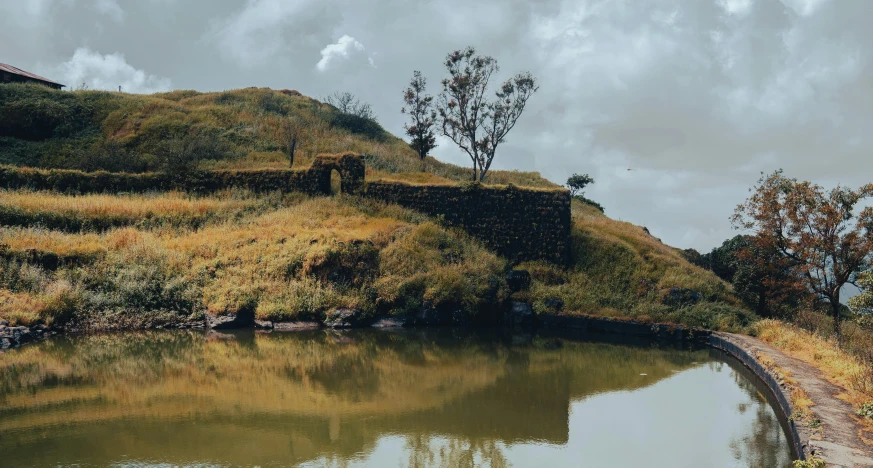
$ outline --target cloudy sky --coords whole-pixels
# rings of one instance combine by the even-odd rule
[[[382,0],[209,0],[0,0],[0,60],[70,85],[148,93],[170,89],[222,90],[252,86],[295,89],[317,98],[345,89],[372,103],[381,123],[394,134],[402,134],[401,92],[415,69],[422,71],[435,94],[443,74],[441,62],[449,51],[470,45],[498,60],[503,76],[529,70],[540,80],[540,90],[496,157],[494,168],[533,170],[560,184],[573,172],[590,173],[597,182],[586,194],[604,205],[611,217],[644,225],[670,245],[708,250],[733,234],[728,218],[762,172],[783,168],[788,175],[830,186],[840,183],[854,186],[873,181],[873,27],[873,0]],[[434,155],[449,162],[468,164],[467,157],[444,140]]]

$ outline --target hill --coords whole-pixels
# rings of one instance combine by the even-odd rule
[[[508,299],[531,302],[537,312],[584,313],[687,324],[729,330],[745,328],[754,318],[734,297],[730,286],[710,272],[688,263],[677,249],[664,245],[639,226],[612,220],[582,202],[573,201],[572,262],[567,268],[536,261],[514,265],[463,232],[418,213],[350,195],[328,197],[229,190],[207,195],[179,192],[138,194],[67,194],[6,189],[0,193],[0,318],[16,323],[52,322],[80,328],[142,328],[198,321],[205,314],[254,314],[258,319],[275,321],[320,320],[340,309],[356,309],[370,315],[400,313],[431,307],[465,310],[474,317],[498,310]],[[201,169],[286,168],[282,134],[284,122],[292,118],[302,126],[303,137],[294,167],[307,167],[319,152],[355,151],[365,156],[368,180],[395,180],[418,184],[456,184],[471,179],[470,170],[427,158],[423,163],[405,143],[372,122],[357,122],[328,105],[294,92],[252,88],[214,93],[179,91],[148,96],[92,91],[62,92],[33,86],[5,85],[0,86],[0,163],[17,166],[136,172],[168,170],[180,156]],[[558,187],[535,172],[491,171],[488,183],[547,188]],[[529,290],[511,293],[503,279],[510,268],[530,270],[533,280]]]

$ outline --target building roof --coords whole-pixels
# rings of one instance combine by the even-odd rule
[[[20,69],[16,67],[6,64],[0,62],[0,71],[3,71],[22,76],[36,80],[45,82],[60,86],[66,86],[56,82],[40,76],[34,74]]]

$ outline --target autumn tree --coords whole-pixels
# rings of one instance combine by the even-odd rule
[[[500,85],[495,93],[495,99],[489,100],[486,96],[490,79],[499,69],[495,59],[488,56],[478,56],[472,46],[462,50],[457,50],[447,55],[444,63],[450,76],[442,81],[443,89],[439,96],[437,107],[442,134],[451,139],[471,158],[473,165],[473,180],[483,181],[493,161],[498,145],[504,142],[507,134],[515,126],[529,99],[538,89],[534,77],[529,73],[520,73]]]
[[[424,160],[428,153],[437,146],[434,128],[436,120],[436,112],[433,107],[433,97],[425,94],[426,80],[419,71],[414,71],[413,77],[408,88],[403,92],[404,107],[400,110],[405,114],[409,114],[411,122],[403,126],[411,141],[410,145],[419,155],[420,159]]]
[[[834,334],[841,339],[841,289],[846,283],[854,282],[858,274],[873,267],[873,208],[868,207],[855,214],[855,207],[866,198],[873,196],[873,183],[854,190],[838,186],[828,192],[816,184],[786,177],[781,170],[762,177],[754,188],[752,196],[737,208],[732,218],[735,227],[754,231],[753,244],[760,249],[771,249],[783,255],[805,280],[806,287],[829,304],[834,323]]]
[[[711,270],[722,279],[733,284],[736,295],[761,316],[765,317],[780,316],[785,317],[796,311],[800,304],[809,299],[809,293],[805,286],[805,282],[798,269],[794,267],[794,262],[772,248],[763,249],[754,242],[753,236],[745,235],[737,235],[702,256],[695,264]]]

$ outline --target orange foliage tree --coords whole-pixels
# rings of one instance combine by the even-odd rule
[[[810,291],[828,302],[834,321],[834,332],[837,338],[841,338],[841,313],[840,294],[842,286],[855,280],[858,274],[873,267],[873,208],[867,207],[856,215],[853,210],[864,198],[873,197],[873,183],[855,190],[838,186],[828,192],[816,184],[787,177],[779,170],[760,179],[745,203],[738,205],[732,218],[734,226],[754,231],[753,242],[760,249],[777,251],[794,264]]]

